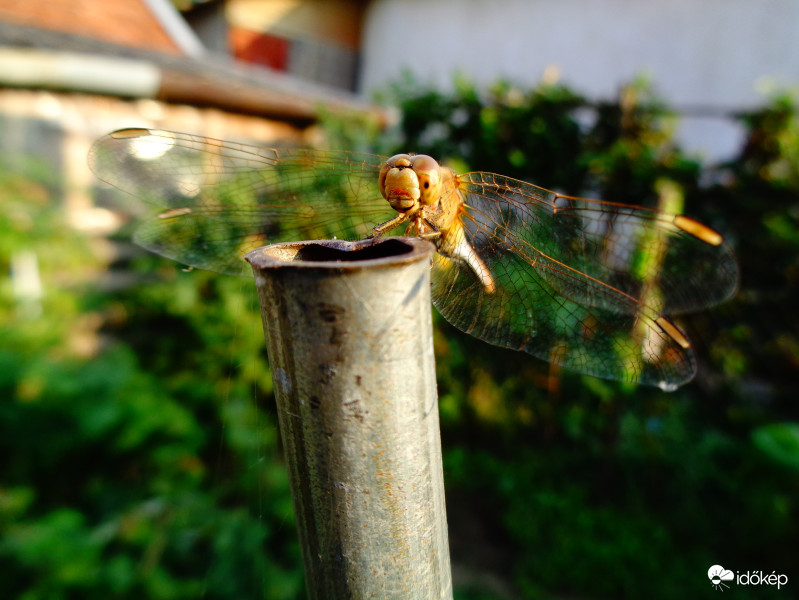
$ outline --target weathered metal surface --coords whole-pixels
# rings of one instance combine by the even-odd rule
[[[341,241],[287,243],[260,249],[247,255],[255,274],[276,393],[281,431],[290,476],[309,593],[311,600],[365,599],[452,599],[431,323],[430,266],[433,245],[417,238],[389,238],[350,243]]]

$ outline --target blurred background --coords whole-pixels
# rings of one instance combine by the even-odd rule
[[[685,213],[721,231],[736,250],[742,275],[738,294],[720,307],[677,319],[695,344],[700,369],[694,381],[673,393],[571,374],[526,355],[486,345],[461,333],[436,316],[436,350],[453,574],[457,599],[715,598],[707,570],[717,563],[733,571],[787,574],[788,586],[731,584],[724,598],[797,598],[799,530],[799,130],[795,92],[799,79],[799,4],[791,0],[658,1],[384,0],[0,0],[0,587],[7,599],[303,599],[303,577],[254,286],[244,279],[193,271],[142,251],[129,241],[141,208],[131,198],[121,204],[88,170],[85,157],[93,139],[119,127],[154,127],[262,144],[428,153],[461,170],[490,170],[568,193],[654,206],[665,189],[682,199]]]

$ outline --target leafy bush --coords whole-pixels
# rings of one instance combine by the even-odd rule
[[[0,179],[2,264],[5,273],[20,252],[36,252],[43,289],[42,299],[13,293],[12,280],[3,280],[0,328],[0,457],[0,579],[5,597],[26,599],[93,598],[297,598],[303,585],[286,472],[278,455],[276,421],[269,396],[271,385],[263,348],[252,284],[244,280],[183,273],[161,263],[162,278],[152,279],[153,258],[136,268],[141,285],[119,289],[102,289],[113,280],[104,263],[88,251],[87,242],[60,221],[47,187],[4,170]]]

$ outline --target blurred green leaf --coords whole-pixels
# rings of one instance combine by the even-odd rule
[[[755,446],[772,461],[795,470],[799,470],[799,423],[775,423],[758,427],[752,433],[752,440]]]

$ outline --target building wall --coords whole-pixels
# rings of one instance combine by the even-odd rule
[[[226,13],[230,28],[230,45],[236,58],[262,65],[331,86],[352,90],[356,87],[358,64],[358,52],[364,4],[362,0],[226,0]]]
[[[738,133],[721,114],[762,104],[767,87],[799,85],[799,1],[787,0],[558,0],[377,0],[370,5],[365,20],[362,81],[364,91],[376,90],[398,77],[402,69],[409,69],[421,80],[446,89],[452,85],[454,72],[462,72],[483,87],[502,77],[525,87],[554,76],[592,98],[612,98],[620,86],[639,75],[649,75],[661,97],[686,114],[680,136],[688,148],[720,159],[739,142]]]

